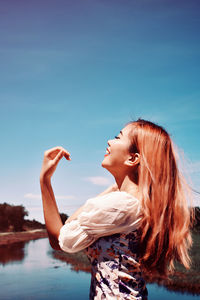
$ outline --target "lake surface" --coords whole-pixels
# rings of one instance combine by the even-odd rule
[[[89,300],[90,274],[82,271],[73,271],[71,265],[55,257],[54,252],[49,245],[47,238],[23,243],[19,243],[6,246],[0,246],[0,269],[1,273],[0,288],[0,299],[5,300],[48,300],[62,300],[66,299],[75,300]],[[148,284],[147,287],[149,292],[149,296],[148,300],[191,300],[200,299],[200,296],[195,296],[188,294],[173,292],[169,291],[162,287],[155,284]]]

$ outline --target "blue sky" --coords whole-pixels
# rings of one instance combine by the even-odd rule
[[[196,0],[162,0],[85,0],[61,1],[15,0],[0,1],[0,96],[1,180],[0,201],[24,205],[29,211],[30,217],[43,221],[39,184],[39,174],[44,150],[60,144],[71,152],[72,162],[62,160],[53,179],[53,183],[60,211],[70,214],[88,198],[97,194],[109,184],[113,182],[112,178],[101,166],[108,139],[116,135],[128,121],[142,117],[161,124],[168,130],[177,146],[184,151],[187,161],[186,172],[191,177],[195,188],[200,190],[200,142],[199,138],[200,124],[200,34],[200,2]]]

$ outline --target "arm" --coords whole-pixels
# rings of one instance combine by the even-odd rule
[[[70,154],[66,150],[61,147],[55,147],[45,152],[41,171],[40,176],[40,182],[42,197],[44,216],[46,227],[48,233],[50,245],[55,249],[59,250],[60,249],[58,241],[58,238],[60,234],[60,230],[63,225],[61,220],[55,198],[51,184],[51,178],[56,169],[59,162],[63,156],[68,160],[70,160]],[[77,218],[81,213],[83,209],[82,205],[71,217],[70,216],[66,222],[67,223]],[[118,190],[117,184],[110,187],[100,194],[99,196]]]
[[[73,253],[85,249],[99,238],[105,236],[123,232],[129,232],[137,228],[140,220],[140,207],[139,202],[140,201],[128,194],[116,192],[117,193],[110,193],[102,196],[89,199],[84,206],[84,213],[80,213],[74,221],[68,222],[61,228],[59,238],[59,244],[62,250],[69,253]]]
[[[102,196],[111,192],[117,191],[119,190],[117,185],[115,184],[113,184],[113,185],[109,187],[97,196]],[[72,214],[72,216],[71,216],[66,220],[65,224],[68,223],[73,220],[77,218],[82,211],[84,206],[81,206],[77,211]]]
[[[63,226],[59,213],[51,184],[51,178],[59,162],[64,155],[67,160],[70,160],[69,153],[61,147],[55,147],[45,152],[41,171],[40,176],[40,182],[42,197],[44,217],[47,231],[49,237],[49,241],[53,249],[60,249],[58,242],[58,239],[61,227]]]
[[[113,185],[109,187],[97,196],[102,196],[111,192],[117,191],[119,190],[117,184],[113,184]],[[77,218],[82,211],[84,206],[81,207],[71,216],[66,220],[65,224],[68,223],[73,220]]]

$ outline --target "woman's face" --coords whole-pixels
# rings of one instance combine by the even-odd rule
[[[130,140],[129,135],[130,129],[130,125],[128,125],[122,129],[118,135],[113,139],[108,141],[108,145],[106,153],[102,162],[102,167],[106,168],[109,172],[115,175],[122,172],[127,170],[127,166],[125,162],[130,158],[129,148],[130,146]]]

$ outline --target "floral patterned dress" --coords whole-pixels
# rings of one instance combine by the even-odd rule
[[[84,249],[92,265],[92,272],[90,294],[90,300],[100,300],[104,299],[111,300],[120,299],[147,300],[147,290],[143,279],[139,262],[138,244],[140,239],[139,230],[138,230],[141,218],[139,200],[135,198],[131,195],[125,192],[113,192],[108,194],[87,200],[80,213],[77,218],[65,224],[60,230],[59,243],[61,250],[68,252],[73,253]]]
[[[90,300],[117,299],[126,299],[143,300],[147,299],[147,291],[144,280],[143,280],[139,262],[138,261],[138,231],[136,230],[128,234],[116,234],[109,236],[100,238],[86,249],[86,253],[90,260],[92,267],[92,271],[90,293]]]

